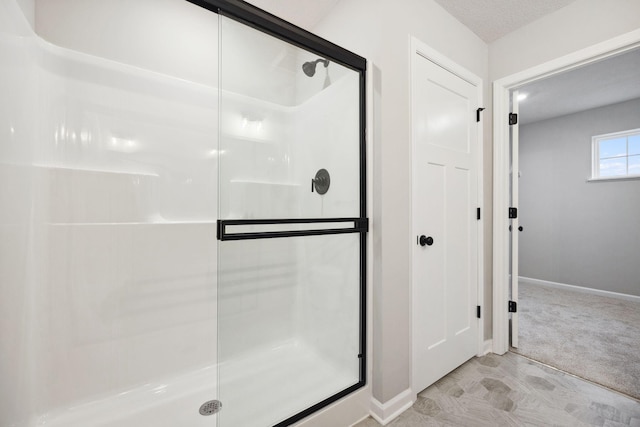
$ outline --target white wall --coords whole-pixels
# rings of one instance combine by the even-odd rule
[[[565,7],[501,38],[490,44],[489,49],[490,74],[492,81],[501,78],[568,54],[640,28],[640,3],[636,0],[578,0]]]
[[[486,44],[431,0],[405,0],[399,1],[377,0],[341,0],[327,17],[313,29],[317,34],[367,58],[373,68],[374,90],[373,97],[375,122],[368,124],[374,135],[373,148],[374,164],[374,209],[372,213],[374,237],[374,258],[370,261],[374,264],[373,291],[374,305],[373,334],[373,394],[378,401],[384,403],[411,387],[410,361],[411,357],[410,327],[411,297],[410,269],[412,236],[410,213],[411,156],[409,78],[410,56],[409,42],[411,34],[487,81],[488,73],[488,52]],[[485,113],[485,146],[489,146],[490,115]],[[485,186],[490,182],[490,167],[486,167]],[[485,225],[490,221],[485,200]],[[485,88],[485,100],[488,99],[488,83]],[[485,159],[491,159],[491,154],[485,150]]]
[[[520,276],[632,295],[640,296],[640,265],[637,261],[640,250],[640,222],[637,217],[640,210],[640,180],[586,182],[591,173],[591,136],[639,128],[640,99],[524,125],[520,128],[520,223],[524,228],[520,240]]]

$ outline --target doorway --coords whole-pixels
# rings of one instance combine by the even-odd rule
[[[509,334],[510,316],[509,309],[510,293],[509,278],[510,266],[509,262],[510,252],[509,210],[510,206],[510,183],[509,179],[510,165],[509,139],[510,135],[509,115],[510,111],[510,92],[521,86],[626,52],[630,51],[640,46],[640,33],[634,32],[595,46],[588,48],[510,76],[498,80],[493,83],[494,89],[494,171],[493,184],[494,191],[493,248],[493,351],[501,355],[509,350]],[[517,294],[514,300],[517,304]]]
[[[511,142],[512,148],[505,159],[512,168],[505,171],[507,192],[496,180],[496,199],[507,194],[506,214],[512,206],[518,209],[516,218],[510,218],[503,230],[497,225],[494,230],[497,235],[507,230],[505,281],[496,276],[494,297],[507,296],[507,301],[495,300],[494,327],[494,350],[499,353],[501,345],[534,359],[633,396],[634,386],[624,388],[624,379],[636,375],[631,368],[638,363],[624,361],[624,333],[615,333],[616,324],[633,329],[631,325],[624,326],[629,315],[619,318],[606,307],[624,307],[629,299],[632,307],[640,301],[628,287],[637,281],[637,272],[628,277],[618,266],[616,272],[606,267],[607,259],[624,248],[623,244],[610,246],[607,240],[619,234],[621,244],[633,230],[624,219],[623,206],[633,206],[633,195],[638,183],[632,175],[628,178],[591,175],[592,136],[634,127],[634,117],[624,120],[626,110],[632,117],[640,95],[634,93],[635,87],[617,90],[611,88],[627,81],[620,66],[636,58],[638,42],[618,39],[619,46],[610,43],[608,52],[583,51],[592,55],[578,63],[567,65],[509,86],[506,100],[515,105],[506,114],[520,110],[517,121],[513,118],[506,141],[500,138],[508,134],[497,135],[495,142]],[[593,148],[593,169],[615,163]],[[598,352],[599,347],[603,353],[596,358],[617,357],[601,368],[588,357]],[[555,334],[562,335],[565,330],[572,332],[548,346],[549,352],[544,354],[545,341]],[[618,379],[606,381],[612,366],[621,366]],[[500,120],[499,108],[508,105],[496,98],[496,121]],[[617,193],[623,194],[630,195],[620,203],[613,202]],[[506,86],[496,84],[496,96]],[[609,87],[599,92],[598,83]],[[496,124],[495,128],[498,134],[502,124]],[[496,145],[496,157],[500,154],[500,147]],[[563,360],[567,357],[572,358],[570,364]],[[574,309],[582,303],[582,311]],[[630,79],[638,78],[630,72]],[[502,327],[504,334],[496,333]],[[500,250],[497,242],[493,249]]]
[[[519,87],[513,94],[520,111],[517,127],[518,145],[512,136],[512,158],[517,157],[512,173],[514,180],[512,192],[518,200],[518,227],[512,227],[512,244],[517,241],[518,252],[511,270],[519,272],[512,277],[518,298],[518,336],[512,336],[512,351],[625,393],[640,396],[640,389],[631,383],[640,383],[640,370],[634,372],[640,360],[635,357],[640,341],[639,319],[632,321],[640,307],[637,285],[640,269],[629,254],[640,252],[636,236],[640,229],[635,214],[640,205],[640,133],[637,118],[640,113],[640,50],[636,49],[601,61]]]

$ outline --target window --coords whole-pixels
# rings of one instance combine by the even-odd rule
[[[592,172],[592,179],[614,179],[634,177],[640,178],[640,129],[632,130],[596,136],[592,137],[592,155],[593,159]]]

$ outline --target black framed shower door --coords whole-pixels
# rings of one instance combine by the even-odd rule
[[[244,2],[231,0],[188,0],[220,15],[219,65],[219,145],[217,151],[219,173],[218,256],[218,394],[223,406],[218,415],[218,426],[288,426],[366,385],[366,256],[368,221],[366,214],[366,182],[365,59]],[[265,390],[259,399],[250,399],[247,390],[262,380]]]

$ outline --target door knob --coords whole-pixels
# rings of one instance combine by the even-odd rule
[[[419,244],[422,246],[431,246],[434,242],[433,238],[430,236],[428,237],[424,235],[421,235],[419,238]]]
[[[523,231],[523,227],[521,226],[519,226],[518,229],[521,233]]]

